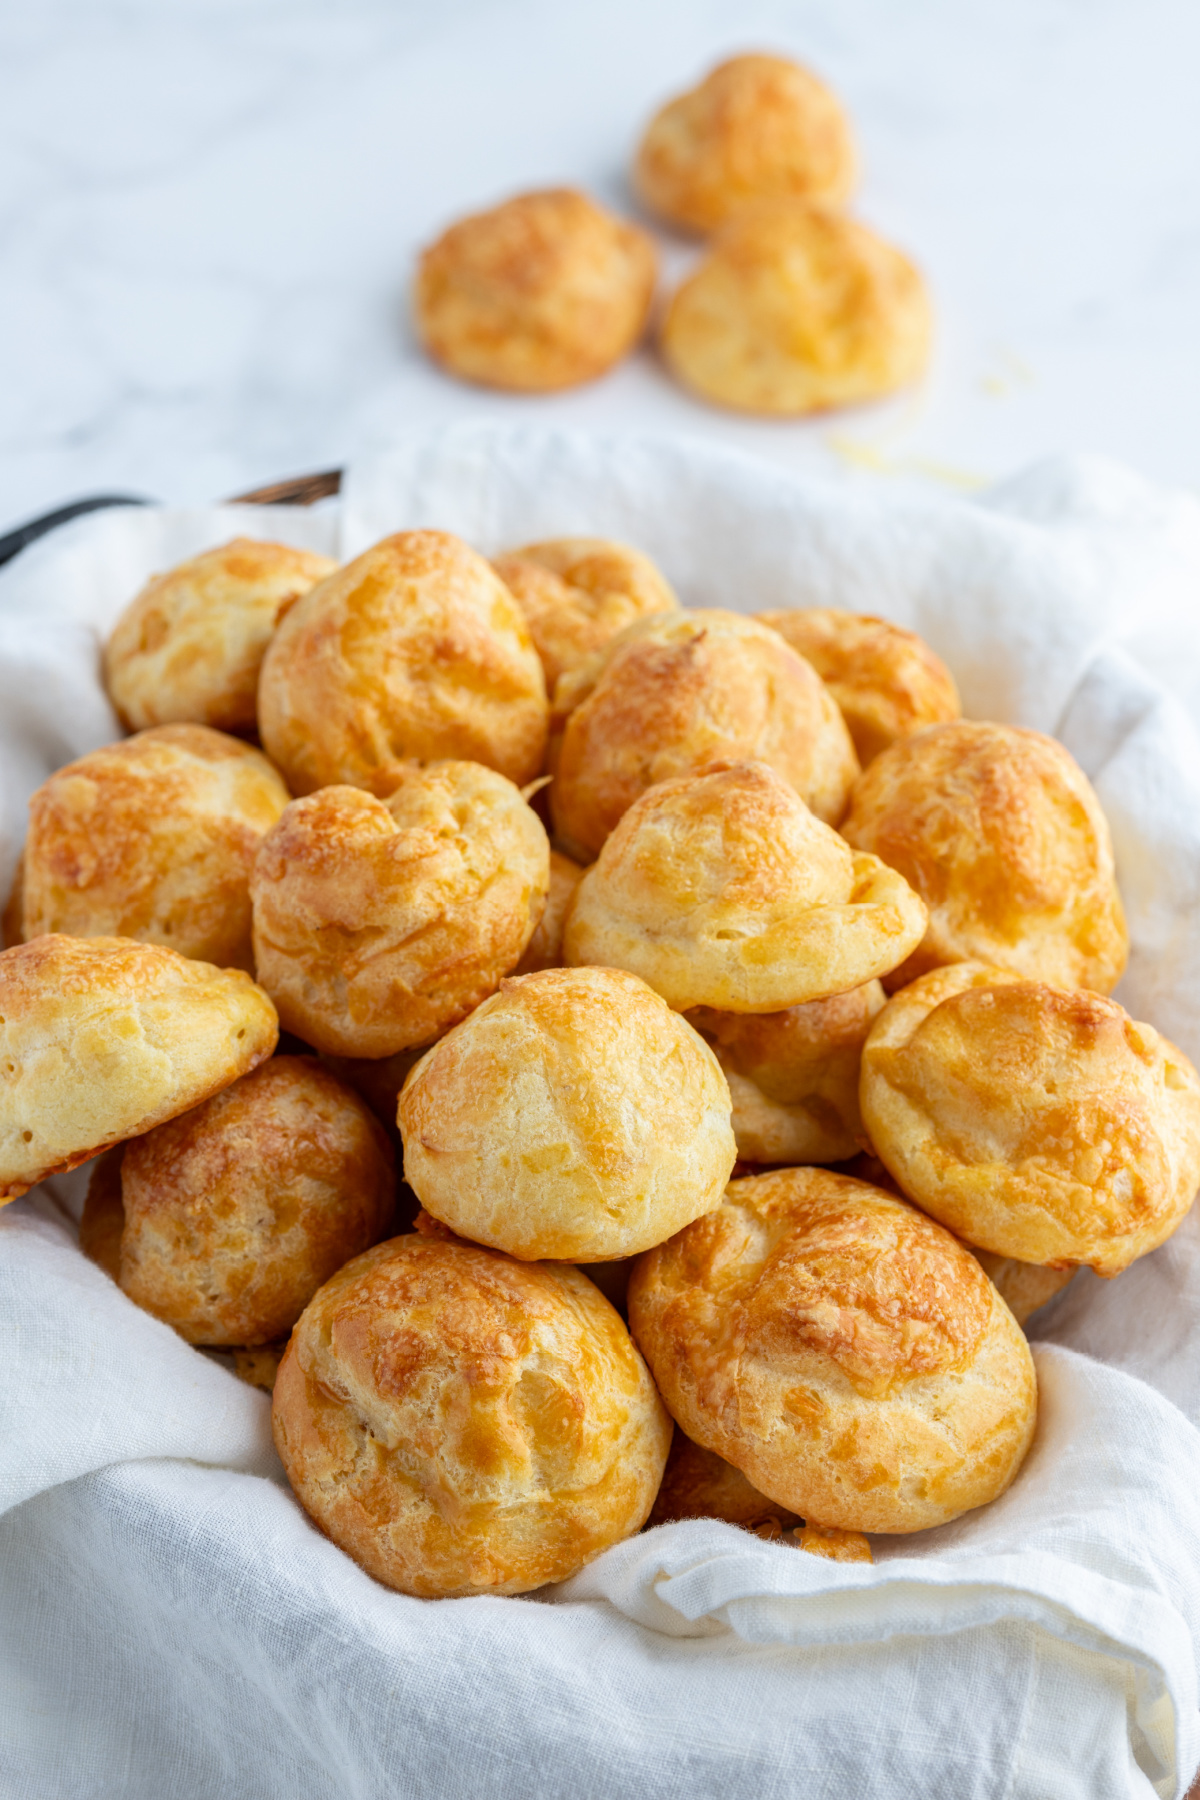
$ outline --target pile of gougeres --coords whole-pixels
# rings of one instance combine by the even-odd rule
[[[920,378],[927,364],[932,330],[930,302],[920,274],[906,256],[844,211],[857,179],[857,158],[848,117],[828,87],[809,70],[779,55],[749,54],[731,58],[654,115],[637,150],[632,184],[647,210],[675,230],[710,238],[702,257],[668,300],[657,333],[666,369],[701,399],[764,416],[798,416],[886,396]],[[652,236],[575,189],[558,188],[522,194],[454,223],[421,255],[414,290],[414,320],[421,343],[438,365],[462,379],[514,392],[549,392],[588,382],[609,371],[639,344],[654,313],[658,255]]]
[[[1128,948],[1106,821],[1088,781],[1062,745],[1033,731],[963,720],[952,675],[918,637],[875,618],[804,608],[758,616],[684,608],[647,557],[606,540],[528,544],[490,562],[450,534],[408,530],[342,566],[277,544],[236,540],[155,578],[131,601],[104,649],[107,687],[128,736],[59,769],[34,793],[0,961],[0,1194],[93,1159],[81,1244],[133,1301],[196,1345],[237,1351],[241,1372],[273,1390],[274,1439],[296,1494],[318,1526],[380,1581],[417,1596],[517,1593],[563,1578],[649,1521],[716,1516],[836,1558],[870,1558],[866,1533],[912,1533],[989,1502],[1015,1479],[1036,1427],[1036,1380],[1022,1322],[1085,1265],[1110,1278],[1170,1236],[1200,1182],[1200,1083],[1186,1057],[1110,999]]]

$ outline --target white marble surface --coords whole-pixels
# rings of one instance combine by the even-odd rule
[[[644,424],[718,435],[799,468],[872,479],[984,482],[1054,449],[1100,449],[1172,484],[1200,484],[1200,105],[1200,9],[1190,0],[490,0],[44,0],[0,15],[0,525],[98,486],[194,500],[339,462],[405,426],[481,414],[607,428]],[[632,210],[625,179],[631,146],[652,105],[724,52],[774,46],[811,61],[841,92],[857,124],[867,171],[857,210],[909,249],[930,275],[940,319],[936,363],[922,392],[896,404],[809,423],[758,423],[709,411],[672,386],[648,349],[595,387],[540,401],[489,395],[454,384],[420,359],[406,321],[406,291],[416,249],[452,217],[521,187],[572,180]],[[664,238],[668,268],[684,267],[694,251]]]

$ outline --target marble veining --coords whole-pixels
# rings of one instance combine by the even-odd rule
[[[336,8],[309,0],[43,0],[0,17],[0,524],[86,491],[118,486],[172,499],[205,499],[346,458],[411,426],[479,415],[613,430],[638,424],[716,436],[799,469],[854,478],[978,486],[1054,449],[1099,449],[1176,485],[1200,484],[1200,110],[1194,102],[1200,11],[1185,0],[725,0],[345,0]],[[804,423],[758,422],[714,412],[675,388],[647,349],[596,386],[539,401],[488,394],[454,384],[419,356],[407,320],[406,291],[415,250],[450,218],[525,186],[573,181],[632,211],[625,173],[636,133],[656,102],[731,49],[776,46],[811,61],[845,98],[858,127],[866,173],[856,209],[912,253],[930,276],[939,317],[936,363],[921,392],[891,404]],[[660,233],[669,276],[689,265],[695,247]]]

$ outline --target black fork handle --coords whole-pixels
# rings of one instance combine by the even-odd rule
[[[102,494],[84,498],[33,519],[0,536],[0,566],[8,562],[29,544],[76,517],[114,506],[156,504],[142,496],[119,494]],[[341,470],[331,470],[292,478],[234,497],[233,503],[307,506],[322,498],[336,495],[340,490],[342,475]]]
[[[81,499],[33,519],[0,536],[0,565],[7,563],[26,547],[44,535],[75,518],[99,510],[115,506],[152,504],[143,497],[119,494],[102,494]]]

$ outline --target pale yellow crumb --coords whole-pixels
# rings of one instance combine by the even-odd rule
[[[818,1526],[810,1521],[795,1530],[794,1536],[799,1548],[827,1559],[842,1562],[874,1562],[867,1537],[860,1532]]]
[[[894,455],[876,445],[837,434],[829,434],[826,439],[827,446],[844,461],[875,473],[890,476],[921,475],[946,485],[968,491],[978,490],[989,485],[989,478],[970,470],[919,455]]]

